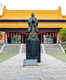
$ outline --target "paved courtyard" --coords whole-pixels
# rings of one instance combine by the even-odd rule
[[[24,68],[23,65],[23,61],[25,58],[25,53],[23,50],[22,54],[20,50],[20,53],[16,56],[13,57],[8,60],[4,61],[5,62],[0,63],[0,80],[66,80],[66,63],[63,62],[54,58],[55,57],[48,56],[46,53],[45,55],[43,50],[41,53],[41,61],[40,68]]]

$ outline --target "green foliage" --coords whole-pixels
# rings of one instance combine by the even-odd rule
[[[65,49],[65,53],[66,55],[66,51]]]
[[[61,28],[59,33],[62,35],[66,35],[66,28],[63,28],[62,30]]]
[[[64,29],[60,29],[59,33],[62,37],[62,42],[66,41],[66,28],[62,28]]]
[[[0,32],[0,40],[2,37],[2,32]]]
[[[3,54],[5,53],[0,53],[0,63],[12,57],[18,55],[14,53],[10,54],[8,53]]]
[[[66,62],[66,54],[62,53],[55,53],[53,54],[48,54],[51,56],[55,57],[55,58],[60,60]]]

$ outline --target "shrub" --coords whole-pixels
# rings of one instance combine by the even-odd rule
[[[64,29],[60,29],[59,33],[62,37],[62,42],[66,41],[66,28],[62,28]]]

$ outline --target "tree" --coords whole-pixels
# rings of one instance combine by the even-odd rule
[[[66,41],[66,28],[62,28],[64,29],[60,29],[59,33],[62,37],[62,42]]]

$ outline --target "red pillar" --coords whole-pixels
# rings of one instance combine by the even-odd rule
[[[55,36],[56,38],[56,34],[55,32]]]
[[[17,31],[16,33],[16,41],[17,39]]]
[[[6,32],[4,32],[4,42],[6,42]]]
[[[15,31],[14,33],[14,39],[15,37]]]
[[[20,36],[20,31],[19,34]]]
[[[12,31],[11,34],[10,33],[11,36],[11,40],[12,38]]]
[[[53,34],[53,39],[54,37],[54,32]]]
[[[45,33],[44,31],[43,42],[44,44],[45,37]]]
[[[7,43],[7,33],[5,31],[5,43]]]
[[[2,32],[2,37],[1,39],[4,43],[5,41],[5,32]]]
[[[28,33],[26,31],[26,36],[28,36]]]
[[[47,38],[49,35],[47,31],[47,33]]]
[[[22,34],[22,43],[24,43],[24,42],[23,31]]]
[[[8,39],[9,37],[9,31],[8,33]]]
[[[20,39],[20,31],[19,33],[19,41]]]
[[[47,33],[47,45],[48,43],[48,37],[49,35],[47,31]]]
[[[42,39],[43,39],[42,35],[42,31],[41,34],[41,42],[42,44]]]
[[[51,36],[51,31],[50,33],[50,38]]]
[[[56,44],[57,42],[58,39],[57,38],[57,32],[55,32]]]

